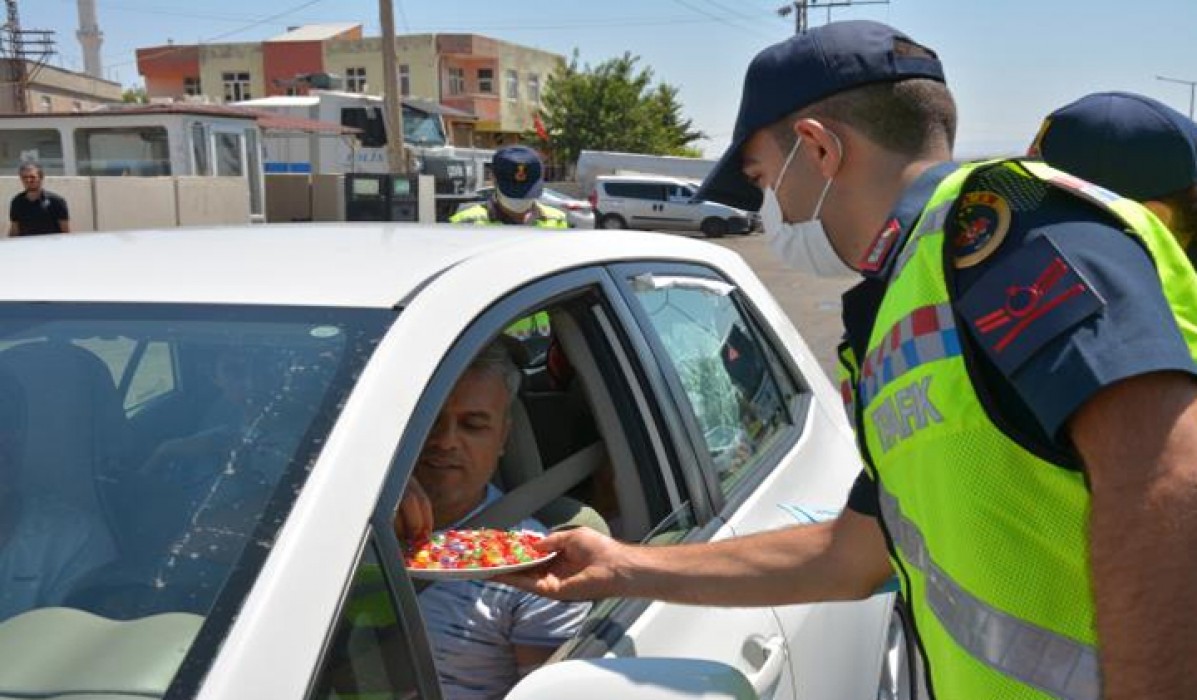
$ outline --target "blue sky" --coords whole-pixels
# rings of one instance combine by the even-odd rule
[[[1143,0],[1137,4],[1104,0],[1008,0],[986,3],[969,0],[895,0],[831,11],[834,19],[866,18],[889,22],[940,53],[961,111],[957,153],[966,156],[1024,149],[1045,113],[1090,91],[1116,89],[1144,93],[1188,113],[1190,87],[1158,80],[1157,75],[1197,81],[1197,0]],[[744,70],[756,51],[789,35],[793,24],[773,14],[783,0],[606,0],[597,3],[572,0],[448,0],[394,0],[399,32],[459,31],[480,33],[569,55],[577,47],[584,62],[596,63],[627,51],[637,54],[663,80],[679,86],[686,113],[711,138],[700,145],[713,157],[724,148],[732,130]],[[102,53],[111,78],[126,84],[140,83],[133,60],[134,48],[166,42],[193,43],[205,40],[252,41],[281,33],[288,25],[326,21],[361,21],[370,35],[378,34],[377,0],[96,0],[105,41]],[[77,69],[82,63],[76,39],[75,0],[20,0],[24,27],[57,30],[62,64]],[[824,22],[826,9],[812,9],[811,24]]]

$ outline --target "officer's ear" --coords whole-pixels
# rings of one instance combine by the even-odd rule
[[[824,123],[814,118],[804,118],[796,121],[794,125],[795,132],[802,140],[800,148],[803,152],[807,162],[814,163],[824,179],[832,179],[841,169],[844,152],[842,139]]]

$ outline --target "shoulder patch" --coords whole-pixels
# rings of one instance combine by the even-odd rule
[[[1101,296],[1050,239],[1044,236],[1034,240],[984,273],[957,303],[957,308],[969,331],[986,354],[1006,376],[1010,376],[1045,345],[1082,321],[1101,311],[1106,305]]]
[[[1005,238],[1011,224],[1011,210],[1008,202],[999,194],[989,191],[977,191],[964,194],[959,202],[955,218],[950,230],[955,268],[971,267],[985,260],[997,250]]]

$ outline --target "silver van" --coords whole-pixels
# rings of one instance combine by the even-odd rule
[[[597,177],[590,199],[595,211],[597,227],[611,229],[631,228],[649,230],[699,231],[709,237],[719,237],[730,233],[739,234],[750,233],[754,228],[756,216],[748,212],[717,203],[694,199],[699,183],[673,177],[646,175],[606,175]]]

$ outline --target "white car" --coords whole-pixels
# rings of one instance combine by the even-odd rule
[[[716,540],[784,526],[840,508],[860,467],[837,394],[781,308],[737,254],[702,242],[655,234],[473,229],[391,224],[267,226],[22,238],[0,242],[0,387],[20,386],[0,398],[0,514],[17,519],[0,543],[0,698],[301,698],[442,698],[410,572],[403,565],[391,518],[439,407],[476,351],[532,313],[572,369],[572,383],[550,385],[543,354],[528,353],[502,479],[524,480],[540,505],[569,496],[582,501],[622,540],[656,543]],[[633,600],[599,601],[576,637],[507,696],[520,699],[717,697],[793,699],[898,697],[907,692],[906,647],[890,593],[857,603],[715,609]]]
[[[595,211],[599,228],[612,229],[632,228],[646,230],[670,230],[700,232],[706,237],[719,237],[729,234],[749,234],[755,229],[754,214],[719,203],[695,199],[699,187],[696,182],[674,177],[651,175],[603,175],[595,178],[594,189],[589,198]]]

